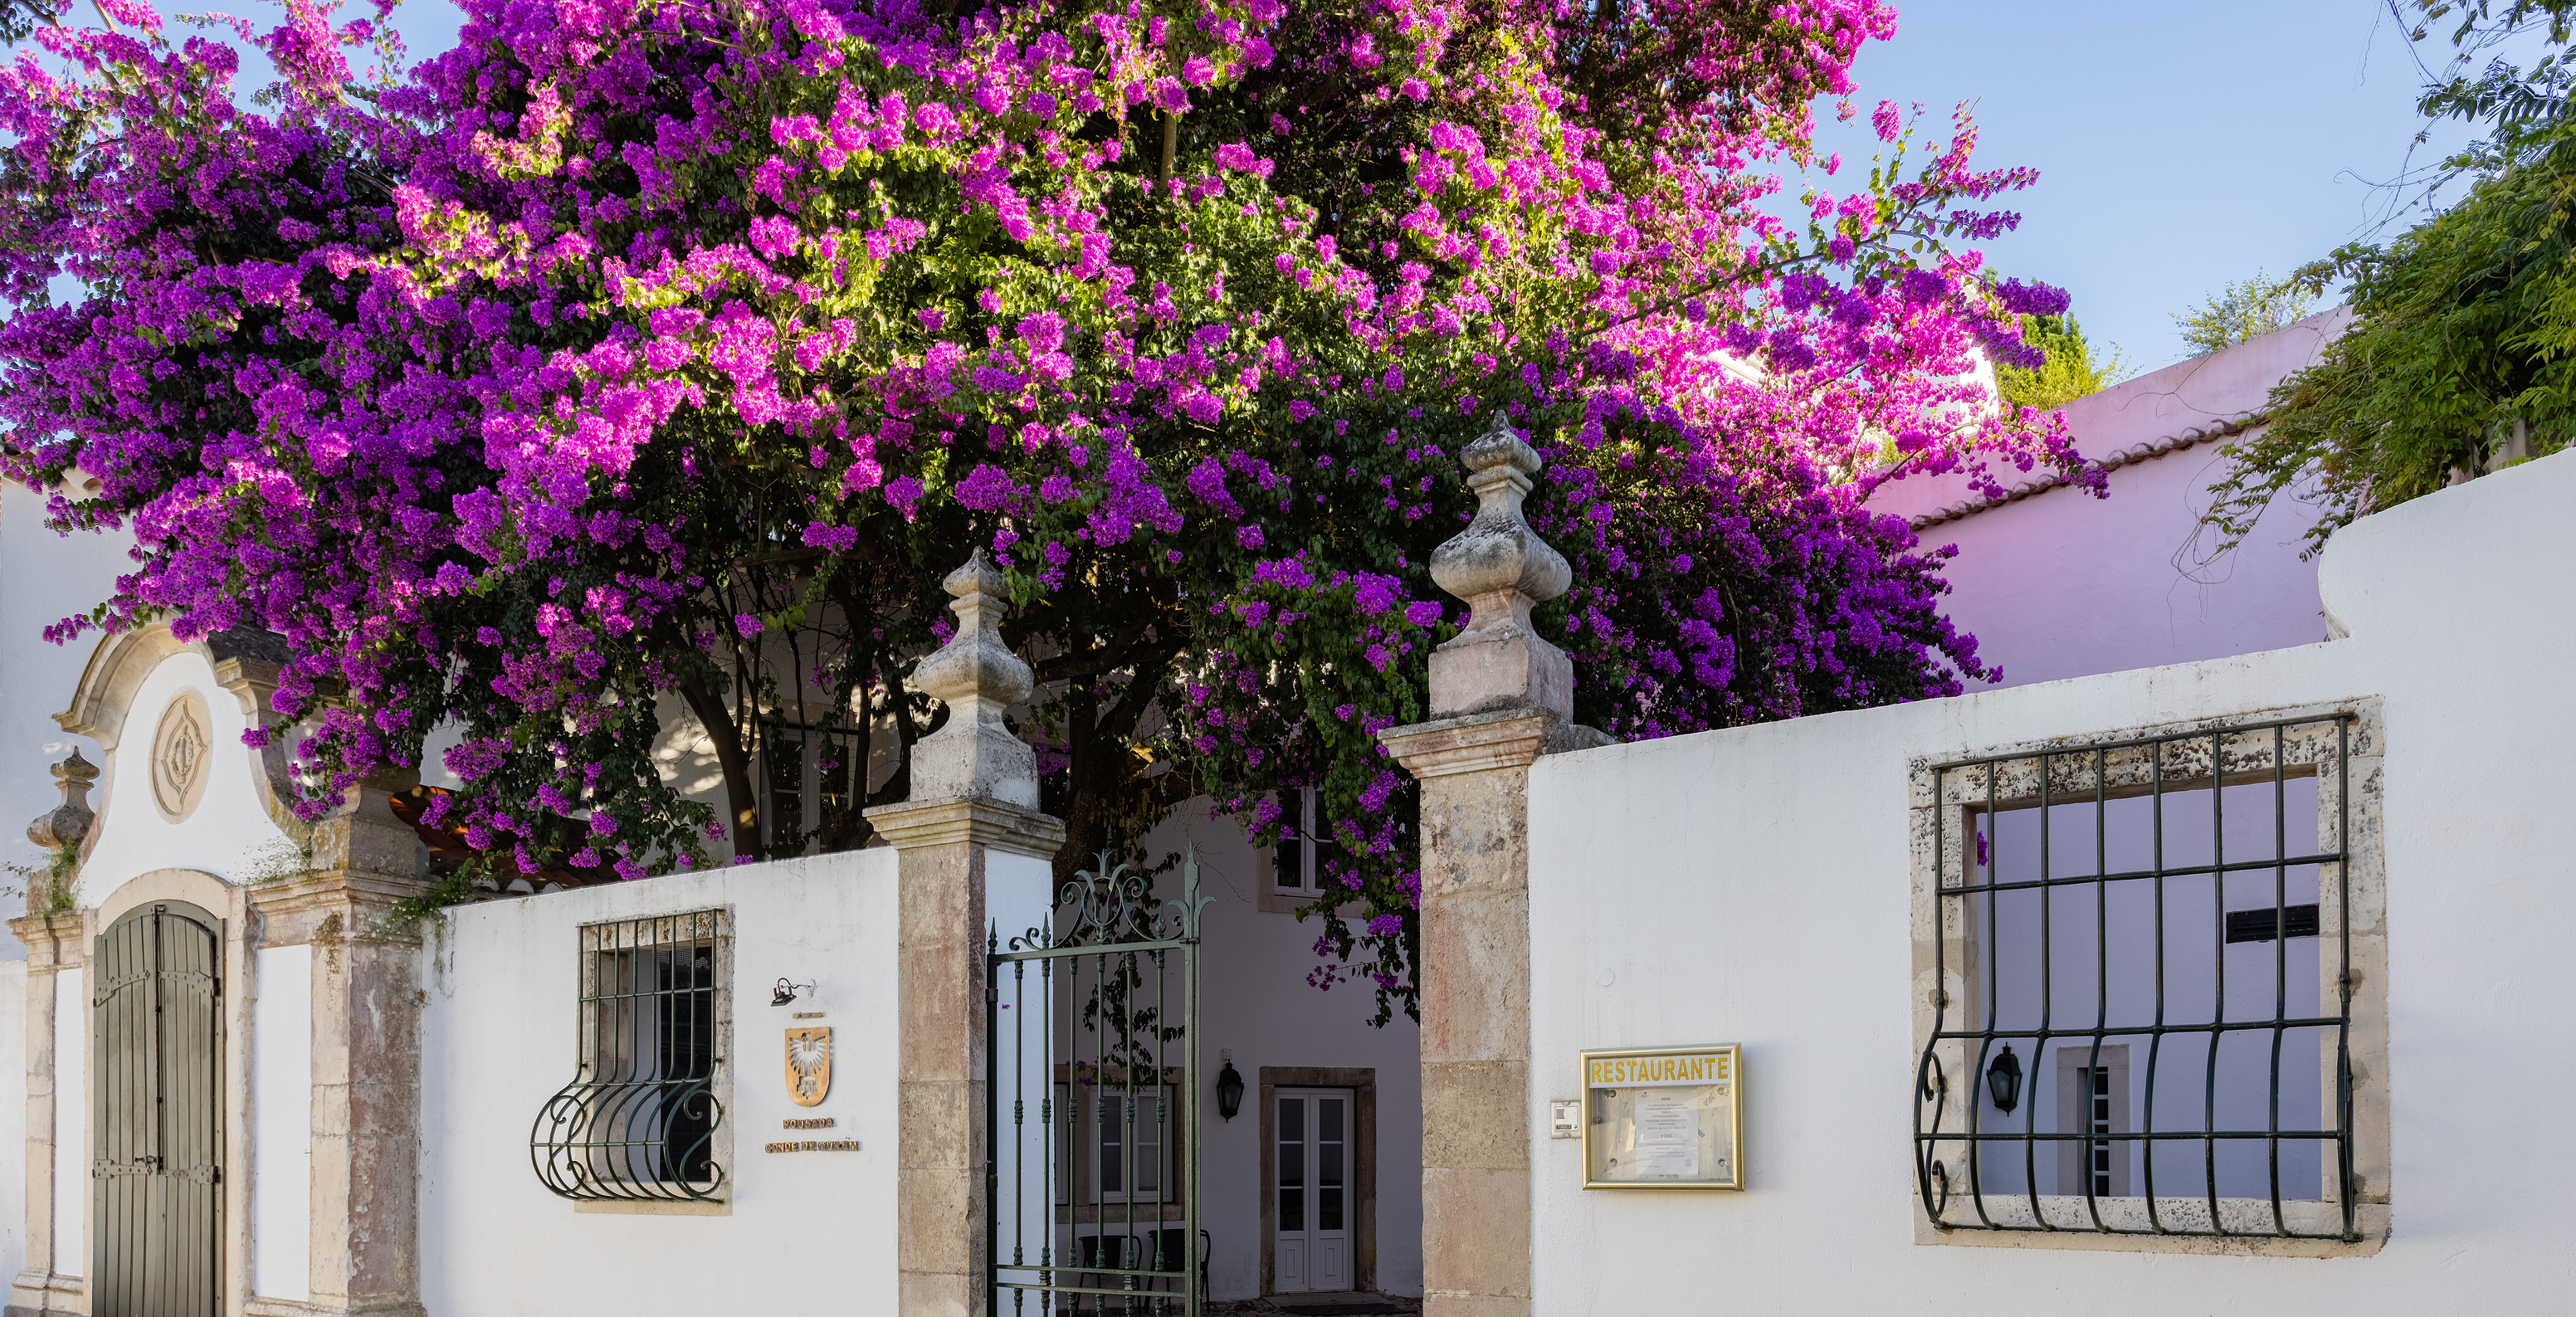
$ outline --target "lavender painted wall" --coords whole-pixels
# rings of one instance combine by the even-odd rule
[[[2210,501],[2207,489],[2225,473],[2224,440],[2212,439],[2112,470],[2107,501],[2062,487],[1921,529],[1925,545],[1957,544],[1961,554],[1949,567],[1951,617],[1979,640],[1981,658],[2002,665],[2006,686],[2216,658],[2311,643],[2326,638],[2314,562],[2300,560],[2301,537],[2315,519],[2315,510],[2290,498],[2279,502],[2242,548],[2212,561],[2214,538],[2200,523]],[[2349,311],[2338,308],[2221,352],[2176,364],[2068,404],[2064,414],[2082,452],[2095,460],[2239,420],[2265,407],[2273,383],[2310,363],[2349,321]],[[1873,507],[1916,518],[1974,499],[1963,479],[1902,480],[1880,490]]]

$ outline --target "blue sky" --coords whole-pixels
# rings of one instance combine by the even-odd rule
[[[2119,345],[2135,368],[2148,371],[2189,355],[2170,318],[2260,268],[2280,275],[2384,224],[2393,200],[2385,185],[2415,162],[2431,161],[2465,135],[2447,127],[2427,146],[2413,147],[2419,54],[2433,60],[2448,52],[2439,35],[2412,49],[2382,0],[2164,0],[2148,5],[2030,0],[1898,0],[1898,37],[1866,47],[1855,69],[1864,114],[1851,125],[1826,124],[1825,144],[1864,166],[1873,146],[1865,110],[1882,98],[1925,107],[1929,131],[1944,132],[1952,105],[1975,102],[1982,164],[2036,166],[2041,183],[2004,204],[2025,216],[2020,230],[1988,246],[1995,268],[2071,289],[2075,314],[2095,339]],[[459,16],[447,0],[409,0],[395,15],[415,60],[452,46]]]
[[[2467,136],[2448,126],[2417,147],[2418,53],[2431,62],[2449,53],[2441,33],[2412,49],[2382,0],[2163,0],[2151,5],[2028,0],[1894,0],[1901,19],[1895,40],[1866,47],[1854,70],[1863,117],[1822,135],[1850,161],[1872,153],[1866,110],[1881,98],[1923,105],[1937,131],[1958,101],[1975,101],[1982,164],[2036,166],[2041,182],[2005,205],[2023,214],[2021,229],[1987,247],[1996,269],[2068,288],[2089,337],[2118,344],[2141,371],[2190,356],[2170,317],[2262,267],[2278,275],[2381,228],[2393,199],[2383,186],[2405,172],[2411,146],[2420,165]]]

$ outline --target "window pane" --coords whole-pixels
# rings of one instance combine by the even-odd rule
[[[1100,1099],[1100,1163],[1098,1169],[1098,1180],[1103,1194],[1117,1194],[1126,1192],[1123,1102],[1115,1096],[1104,1095]]]
[[[1294,835],[1302,828],[1301,790],[1289,789],[1280,792],[1276,800],[1282,814],[1275,827],[1287,835],[1274,842],[1273,850],[1275,885],[1282,890],[1302,889],[1304,843],[1302,837]]]
[[[1338,1098],[1317,1098],[1316,1102],[1318,1135],[1316,1145],[1318,1199],[1317,1204],[1318,1228],[1326,1231],[1343,1229],[1344,1173],[1344,1151],[1343,1133],[1345,1100]]]
[[[1284,1232],[1301,1232],[1306,1229],[1303,1211],[1303,1192],[1301,1188],[1283,1187],[1280,1192],[1279,1229]]]
[[[800,739],[773,738],[766,748],[766,786],[769,806],[767,823],[772,844],[783,845],[803,828],[803,785],[806,744]]]
[[[1150,1197],[1159,1195],[1161,1187],[1161,1161],[1170,1108],[1168,1098],[1142,1097],[1135,1098],[1136,1116],[1132,1141],[1135,1147],[1135,1185],[1137,1193]],[[1158,1089],[1157,1093],[1168,1093],[1168,1089]]]

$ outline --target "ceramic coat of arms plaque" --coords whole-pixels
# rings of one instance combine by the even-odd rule
[[[827,1025],[786,1029],[785,1042],[785,1078],[790,1098],[797,1106],[812,1107],[821,1103],[828,1094],[831,1080],[831,1030]]]

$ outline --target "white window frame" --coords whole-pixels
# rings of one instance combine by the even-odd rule
[[[1296,849],[1297,864],[1293,882],[1283,882],[1283,850],[1275,841],[1263,851],[1265,872],[1259,893],[1259,908],[1264,912],[1292,914],[1311,904],[1323,893],[1317,857],[1318,842],[1318,793],[1314,787],[1297,788],[1301,804],[1301,816],[1296,822],[1300,841]]]

